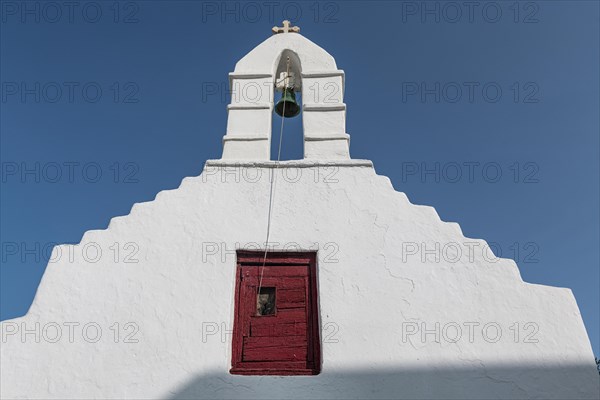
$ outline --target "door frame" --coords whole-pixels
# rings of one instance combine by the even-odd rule
[[[317,252],[300,252],[272,251],[268,252],[265,260],[265,251],[257,251],[237,250],[236,264],[234,308],[234,321],[232,335],[232,356],[230,373],[242,375],[318,375],[321,370],[321,356],[320,327],[317,279]],[[242,361],[243,331],[243,320],[240,311],[241,274],[242,266],[262,266],[264,262],[265,266],[273,265],[282,266],[308,266],[308,279],[309,285],[307,302],[309,303],[307,321],[307,351],[311,353],[313,362],[311,366],[303,368],[282,365],[280,361],[270,368],[267,363],[263,363],[259,366],[252,367]]]

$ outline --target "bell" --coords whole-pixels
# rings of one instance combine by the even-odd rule
[[[280,116],[284,117],[289,118],[297,116],[300,112],[300,106],[297,102],[293,88],[286,88],[283,93],[282,98],[278,102],[275,107],[275,112]]]

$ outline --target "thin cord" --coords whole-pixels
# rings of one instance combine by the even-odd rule
[[[263,263],[261,269],[258,290],[258,295],[260,293],[266,261],[268,250],[268,246],[270,234],[272,210],[274,199],[274,190],[276,181],[277,171],[279,167],[281,152],[284,126],[286,102],[284,100],[281,119],[280,134],[278,148],[278,154],[277,159],[270,184],[270,189],[269,204],[267,222],[267,228],[265,246],[265,251],[263,259]],[[286,76],[289,80],[289,69],[290,61],[288,56],[287,61]],[[287,85],[284,84],[283,97],[285,97],[287,89]]]

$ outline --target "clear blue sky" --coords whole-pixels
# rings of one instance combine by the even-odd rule
[[[396,189],[405,192],[414,204],[434,205],[443,220],[459,222],[466,236],[492,241],[504,257],[515,258],[526,282],[573,288],[596,354],[600,356],[599,303],[599,10],[597,1],[480,2],[470,8],[462,2],[345,1],[341,2],[227,2],[198,2],[192,1],[76,2],[72,9],[63,3],[1,1],[1,155],[2,159],[1,228],[1,319],[25,315],[43,275],[51,243],[78,243],[85,230],[105,228],[111,217],[127,214],[134,203],[152,200],[158,191],[177,187],[184,176],[198,176],[206,159],[220,158],[222,137],[225,132],[227,98],[212,93],[216,86],[226,90],[227,76],[237,60],[270,35],[270,28],[286,17],[302,27],[302,33],[331,53],[346,74],[347,131],[352,135],[351,152],[353,158],[373,159],[377,172],[390,177]],[[298,118],[286,133],[283,158],[298,158],[302,154]]]

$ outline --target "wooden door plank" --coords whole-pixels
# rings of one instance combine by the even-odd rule
[[[261,369],[302,369],[309,368],[313,367],[305,361],[279,361],[269,362],[255,361],[253,362],[241,362],[240,365],[244,368],[252,369],[256,370]]]
[[[306,361],[307,355],[307,347],[305,345],[301,346],[269,347],[267,348],[243,348],[243,362],[252,361]]]
[[[304,266],[283,266],[275,267],[265,266],[264,268],[261,266],[244,266],[242,268],[245,277],[250,276],[256,277],[262,274],[263,278],[268,277],[273,277],[277,278],[284,277],[304,277],[308,275],[308,267]]]
[[[294,346],[307,346],[306,335],[298,335],[296,336],[266,337],[248,337],[244,338],[244,348],[258,349],[271,347]]]
[[[306,299],[306,293],[304,287],[298,288],[292,288],[285,286],[281,288],[277,288],[278,294],[278,301],[286,302],[291,303],[304,303]]]
[[[282,336],[293,336],[306,335],[307,327],[307,323],[295,323],[290,323],[274,325],[255,325],[251,324],[250,332],[250,336],[252,337],[269,336],[267,337]]]

